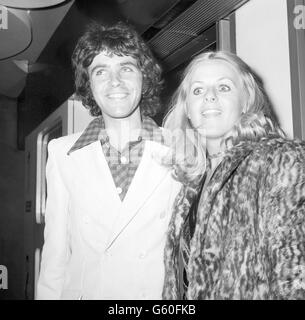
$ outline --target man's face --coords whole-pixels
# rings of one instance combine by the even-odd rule
[[[129,117],[138,108],[141,97],[143,77],[136,60],[130,56],[119,56],[112,54],[112,55],[104,51],[96,55],[88,69],[90,83],[93,96],[95,100],[102,112],[103,117],[113,118],[117,119]]]

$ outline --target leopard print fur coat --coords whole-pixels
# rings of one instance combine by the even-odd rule
[[[189,284],[186,295],[189,299],[305,299],[305,142],[291,141],[280,138],[265,138],[258,142],[244,142],[232,148],[215,171],[212,178],[200,197],[194,234],[190,242],[190,255],[187,269]],[[189,209],[195,193],[186,186],[178,195],[175,202],[169,228],[165,250],[165,281],[163,291],[163,299],[180,299],[178,279],[178,262],[179,242]]]

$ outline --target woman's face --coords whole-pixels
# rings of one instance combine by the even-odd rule
[[[242,80],[235,68],[225,61],[219,60],[201,61],[190,74],[190,82],[187,94],[187,114],[190,119],[192,124],[196,129],[200,129],[200,133],[204,135],[208,142],[213,139],[220,140],[227,136],[235,124],[239,121],[242,111],[244,103],[244,97]]]

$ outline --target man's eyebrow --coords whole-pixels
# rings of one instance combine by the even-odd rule
[[[96,65],[90,70],[90,74],[92,74],[96,69],[101,68],[105,68],[108,66],[105,64],[98,64]]]
[[[106,68],[109,66],[106,64],[100,64],[100,63],[96,65],[90,70],[90,74],[92,74],[96,69],[101,68]],[[138,68],[138,67],[137,63],[136,63],[132,61],[124,61],[126,62],[122,62],[118,65],[122,66],[131,65],[137,68]]]
[[[138,68],[138,64],[132,61],[127,61],[125,62],[121,62],[120,65],[123,66],[128,65],[132,65]]]

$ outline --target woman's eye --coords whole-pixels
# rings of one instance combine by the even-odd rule
[[[193,94],[196,95],[202,94],[204,90],[202,89],[204,88],[199,88],[201,87],[197,88],[196,87],[193,91]]]
[[[219,86],[219,91],[223,92],[227,92],[231,90],[231,88],[227,85],[222,84],[222,85]]]

